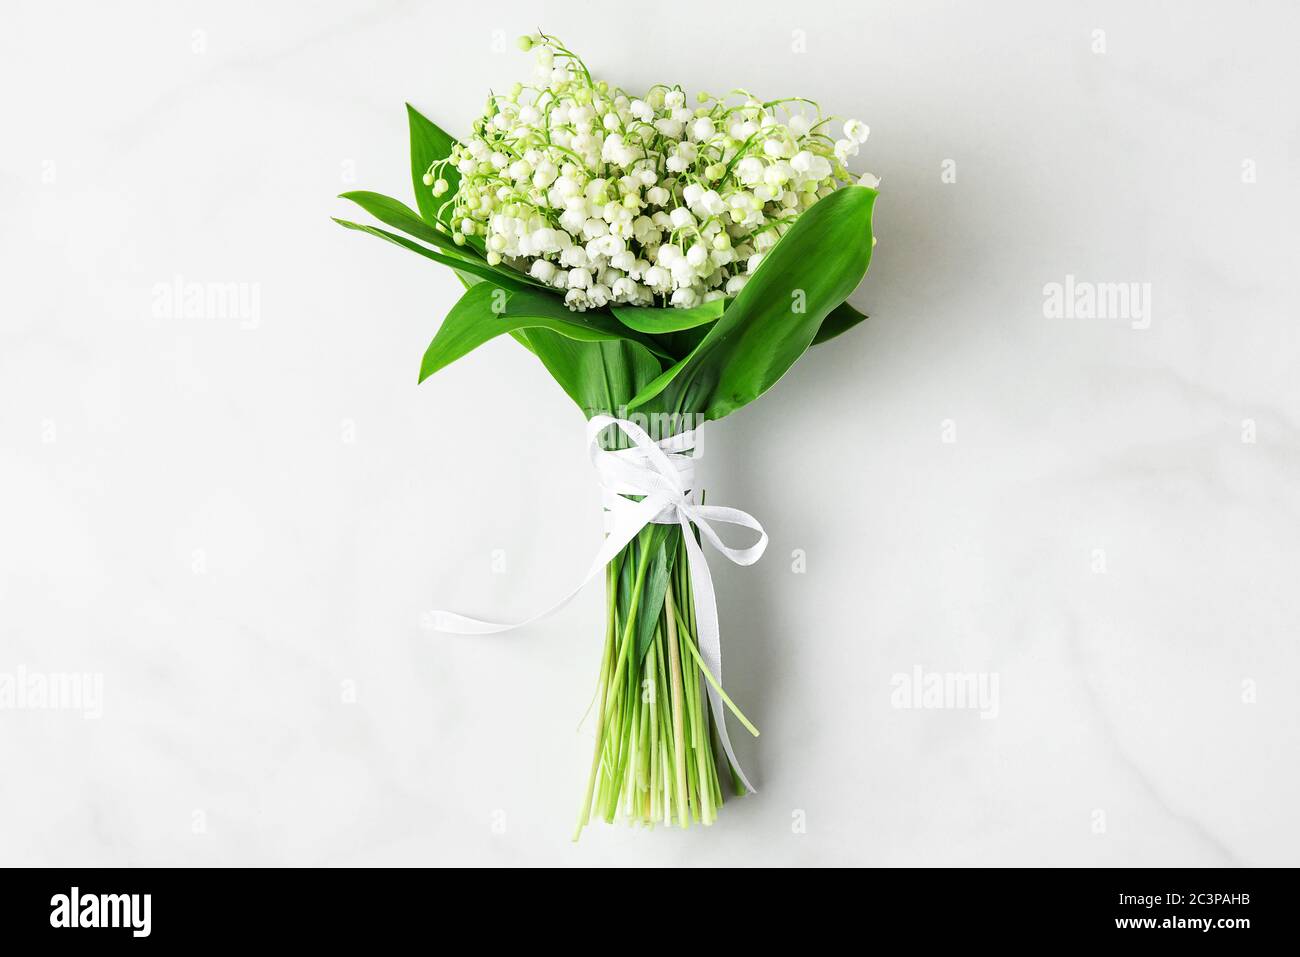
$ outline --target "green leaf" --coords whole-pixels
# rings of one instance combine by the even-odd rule
[[[448,266],[459,272],[469,273],[489,282],[512,289],[525,289],[530,287],[531,283],[521,276],[517,280],[469,256],[458,258],[450,254],[434,251],[403,237],[375,227],[334,218],[335,222],[345,227],[375,236],[417,253],[443,265]]]
[[[528,338],[531,349],[552,376],[588,418],[601,413],[623,417],[632,398],[661,372],[661,366],[654,354],[640,342],[625,338],[615,340],[592,342],[575,340],[545,329],[529,329]]]
[[[825,342],[847,331],[869,317],[860,312],[846,301],[835,308],[823,321],[812,343],[814,346]]]
[[[485,280],[478,276],[458,270],[454,270],[455,274],[465,289],[485,281]],[[524,330],[516,330],[510,333],[511,337],[516,340],[519,344],[531,353],[533,350],[531,345]]]
[[[652,552],[637,613],[636,640],[636,652],[639,660],[649,649],[664,606],[666,592],[677,553],[676,540],[669,541],[673,533],[680,537],[681,531],[677,526],[655,525],[651,542]]]
[[[431,188],[424,185],[423,178],[432,163],[446,158],[457,141],[407,103],[410,139],[410,155],[413,184],[418,208],[423,219],[429,224],[441,221],[449,225],[449,216],[438,216],[438,209],[452,197],[459,187],[460,177],[456,169],[448,163],[441,176],[449,185],[449,190],[440,197],[434,197]]]
[[[741,292],[686,359],[660,376],[660,381],[638,394],[634,408],[646,407],[652,402],[668,411],[701,413],[708,419],[719,419],[748,403],[770,388],[810,346],[827,316],[853,292],[867,270],[871,255],[871,218],[877,191],[863,186],[847,186],[836,191],[807,210],[769,252]]]
[[[689,309],[666,307],[611,306],[611,310],[617,319],[629,328],[646,334],[664,334],[697,327],[714,321],[722,315],[726,304],[725,299],[717,299]]]
[[[656,341],[664,345],[668,352],[675,357],[680,358],[690,354],[706,336],[711,324],[682,330],[665,335],[656,337]]]
[[[690,363],[692,356],[688,355],[669,367],[638,391],[628,404],[629,411],[633,411],[647,406],[653,400],[662,394],[667,387]]]
[[[460,258],[478,258],[469,256],[466,247],[457,246],[449,233],[441,231],[428,224],[416,213],[399,200],[369,191],[352,191],[340,194],[340,198],[350,200],[382,222],[399,230],[438,247]]]
[[[672,358],[651,337],[625,329],[606,310],[589,310],[585,312],[575,312],[569,309],[560,295],[548,286],[537,289],[528,289],[512,294],[508,308],[513,312],[526,311],[534,317],[552,320],[561,324],[574,322],[595,327],[610,334],[602,337],[600,341],[615,338],[635,341],[656,355],[666,358]]]
[[[421,382],[437,371],[496,336],[520,330],[549,330],[569,339],[590,343],[622,340],[627,334],[608,314],[597,312],[579,313],[569,311],[554,295],[526,290],[508,291],[488,280],[471,286],[447,315],[423,357],[419,378]],[[528,341],[535,344],[536,336],[530,333]]]
[[[637,547],[652,534],[644,528],[618,556],[619,566],[616,576],[616,585],[618,604],[618,633],[621,634],[631,612],[631,600],[638,563],[636,559]]]

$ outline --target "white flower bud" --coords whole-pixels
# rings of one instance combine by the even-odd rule
[[[664,136],[670,139],[678,139],[682,136],[683,124],[670,118],[661,118],[654,123],[656,130]]]
[[[867,125],[855,119],[850,119],[845,122],[843,127],[845,138],[860,144],[866,142],[870,131]]]
[[[764,141],[763,150],[766,155],[772,158],[784,158],[790,155],[789,146],[784,140],[774,138]]]
[[[580,246],[572,246],[563,250],[560,256],[560,261],[562,265],[570,267],[585,267],[590,263],[586,252],[584,248]]]
[[[556,181],[558,175],[558,171],[554,163],[548,160],[544,160],[537,165],[533,173],[532,179],[533,185],[539,188],[546,188]]]
[[[544,253],[559,252],[560,246],[555,231],[548,228],[541,228],[532,233],[531,240],[533,247],[540,252]]]
[[[681,229],[694,224],[694,218],[686,207],[678,207],[673,209],[670,215],[672,226],[676,229]]]
[[[751,185],[760,181],[763,175],[764,165],[757,157],[746,157],[737,164],[735,171],[740,181],[747,185]]]
[[[666,267],[670,267],[679,260],[683,258],[683,253],[679,245],[673,244],[664,244],[658,249],[656,257],[656,262],[660,265]]]

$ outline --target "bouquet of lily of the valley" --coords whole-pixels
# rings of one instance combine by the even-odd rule
[[[539,360],[588,418],[588,442],[603,494],[607,533],[586,580],[604,577],[608,598],[595,716],[594,753],[574,837],[595,816],[645,823],[712,823],[722,803],[726,777],[737,795],[750,789],[727,733],[727,710],[752,734],[758,733],[722,688],[720,627],[702,541],[741,565],[756,561],[768,541],[758,522],[741,510],[706,504],[694,481],[696,435],[702,423],[724,417],[767,391],[806,350],[845,331],[866,318],[846,302],[869,267],[876,179],[847,169],[869,132],[860,121],[836,122],[800,96],[764,101],[743,90],[690,100],[679,86],[657,85],[638,97],[593,77],[585,64],[552,36],[522,37],[520,47],[538,51],[535,80],[489,96],[484,114],[459,141],[408,106],[416,209],[371,191],[343,194],[391,229],[340,221],[453,269],[465,287],[423,355],[420,381],[493,337],[507,333]],[[445,631],[480,634],[513,628],[443,612],[436,623]],[[742,548],[727,546],[714,526],[733,524],[758,532],[757,542]]]

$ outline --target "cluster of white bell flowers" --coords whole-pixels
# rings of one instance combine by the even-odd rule
[[[719,98],[700,93],[693,108],[681,87],[657,85],[640,98],[592,77],[583,62],[554,38],[539,34],[520,38],[521,49],[538,51],[535,83],[490,96],[486,113],[473,124],[472,133],[429,169],[423,180],[435,197],[442,197],[458,245],[478,236],[489,264],[504,263],[561,292],[571,310],[615,304],[690,306],[739,293],[771,248],[803,211],[842,185],[858,182],[875,187],[879,181],[868,173],[856,179],[846,167],[870,132],[863,122],[824,117],[814,102],[797,97],[763,102],[740,90]],[[452,195],[444,172],[449,164],[460,174],[459,188]]]

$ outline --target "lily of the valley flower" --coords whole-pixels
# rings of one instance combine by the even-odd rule
[[[564,293],[567,305],[576,310],[616,303],[689,307],[739,291],[762,258],[806,208],[853,179],[845,167],[866,140],[870,129],[858,120],[845,120],[839,140],[829,133],[831,118],[805,112],[806,100],[784,100],[766,104],[741,91],[720,98],[701,93],[693,110],[681,88],[657,85],[638,98],[591,76],[584,63],[554,38],[539,34],[519,39],[520,49],[537,51],[537,82],[492,97],[470,136],[428,171],[423,183],[442,199],[450,189],[444,169],[453,168],[461,175],[459,189],[447,199],[458,244],[482,236],[490,262],[503,262]],[[869,185],[879,182],[868,173],[859,181]]]

